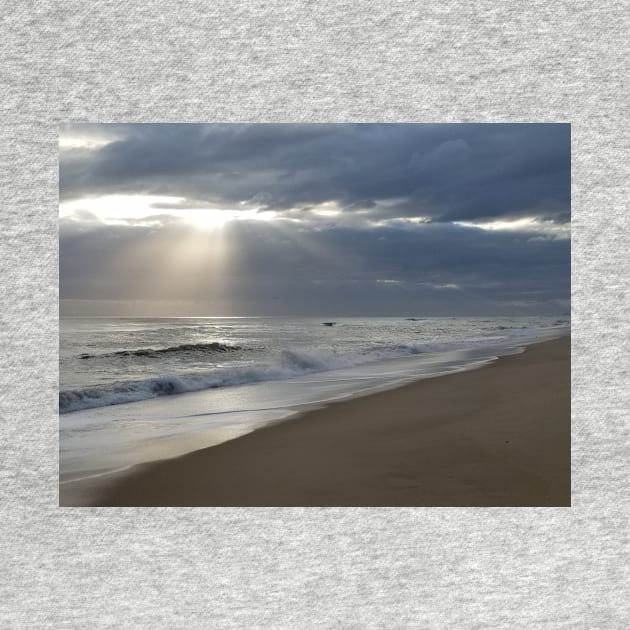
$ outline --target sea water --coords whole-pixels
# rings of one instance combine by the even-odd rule
[[[568,319],[541,317],[501,318],[342,318],[329,321],[311,318],[248,317],[235,318],[62,318],[60,324],[60,472],[62,481],[98,475],[162,457],[172,456],[232,439],[270,421],[282,419],[311,406],[392,387],[416,379],[475,367],[502,355],[519,351],[525,344],[567,334],[570,326]]]

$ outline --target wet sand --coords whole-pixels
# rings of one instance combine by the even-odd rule
[[[91,504],[105,506],[570,506],[570,337],[529,346],[523,354],[504,357],[480,369],[420,381],[392,390],[338,403],[259,430],[229,442],[172,459],[136,467],[128,474],[114,476]]]

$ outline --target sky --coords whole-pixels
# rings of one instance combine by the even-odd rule
[[[60,309],[62,315],[129,316],[244,316],[267,315],[322,316],[383,316],[562,315],[570,311],[570,124],[72,124],[60,128]]]

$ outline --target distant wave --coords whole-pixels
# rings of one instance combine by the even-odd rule
[[[199,353],[210,354],[231,352],[241,350],[240,346],[216,342],[211,343],[189,344],[185,344],[164,348],[155,349],[151,348],[116,351],[116,352],[100,354],[80,354],[79,359],[90,359],[102,357],[129,357],[131,356],[157,358],[165,354],[184,353]]]

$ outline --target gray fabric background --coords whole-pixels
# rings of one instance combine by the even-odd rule
[[[628,58],[629,6],[627,2],[382,2],[164,2],[3,2],[2,7],[2,136],[0,144],[2,324],[0,328],[1,415],[0,628],[628,628],[630,616],[628,593],[628,327],[628,238],[625,230],[628,199]],[[57,506],[57,351],[58,347],[57,140],[58,122],[169,121],[571,121],[573,128],[573,508],[551,509],[62,509]]]

